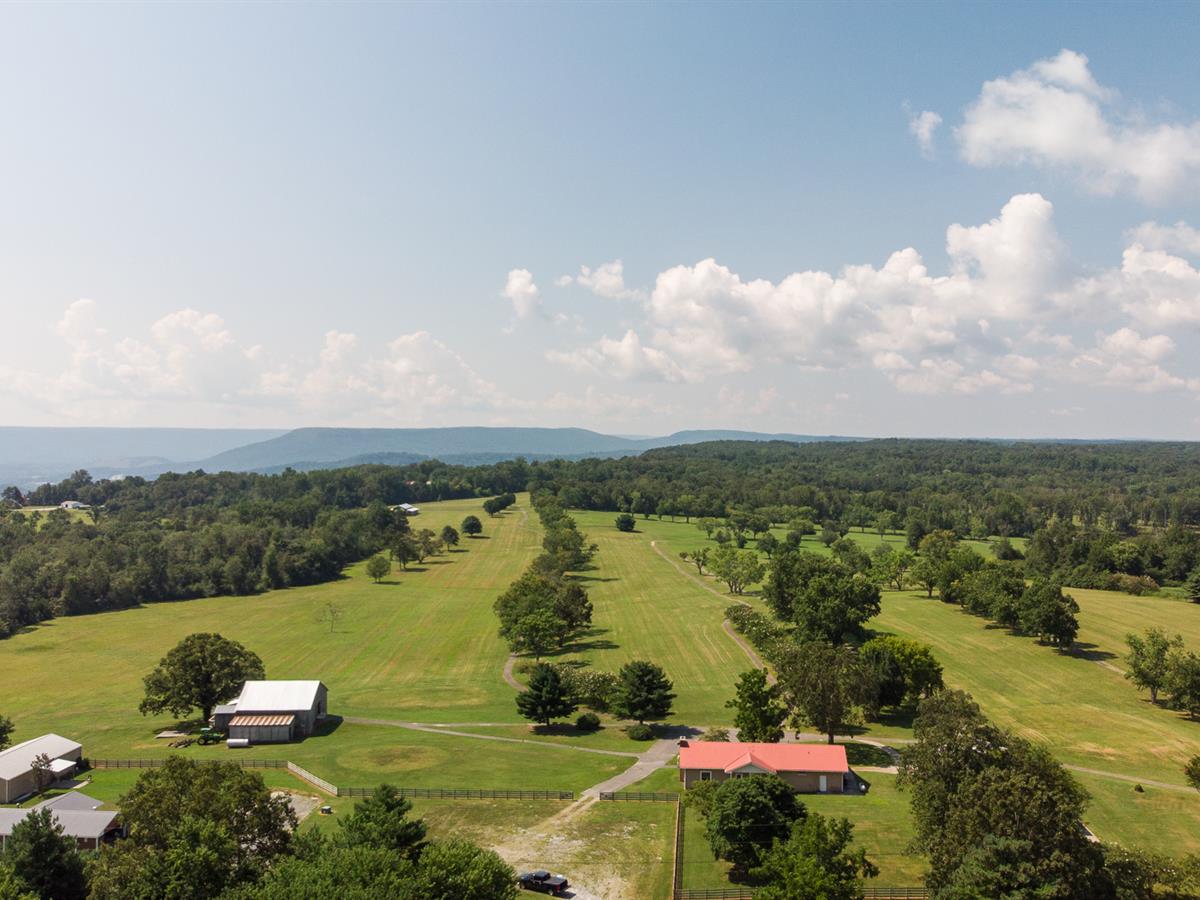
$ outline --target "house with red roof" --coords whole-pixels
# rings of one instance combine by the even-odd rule
[[[842,793],[850,776],[845,748],[840,745],[817,744],[686,741],[681,743],[679,757],[680,778],[686,788],[704,781],[719,781],[759,774],[776,774],[800,793]]]

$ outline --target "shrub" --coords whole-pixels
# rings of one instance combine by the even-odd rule
[[[698,740],[710,742],[730,742],[729,729],[722,727],[712,727],[701,734]]]
[[[1111,576],[1109,580],[1109,589],[1139,596],[1155,592],[1159,589],[1158,583],[1148,576],[1142,575],[1133,575],[1118,573]]]
[[[578,717],[575,723],[576,730],[587,732],[592,732],[598,730],[601,724],[599,718],[595,713],[585,712]]]
[[[638,723],[628,727],[626,730],[627,735],[632,739],[638,741],[648,741],[654,739],[654,732],[652,727],[646,724]]]
[[[628,513],[622,513],[615,518],[615,525],[618,530],[622,532],[633,532],[636,526],[636,522],[633,516]]]

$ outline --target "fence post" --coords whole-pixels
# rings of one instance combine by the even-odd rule
[[[677,803],[673,869],[673,887],[672,892],[673,900],[678,897],[682,889],[682,873],[684,841],[683,837],[684,827],[684,805],[681,798]]]

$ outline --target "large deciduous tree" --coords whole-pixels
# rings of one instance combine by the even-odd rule
[[[1147,629],[1142,637],[1131,633],[1126,635],[1126,643],[1130,650],[1126,657],[1127,669],[1124,677],[1132,682],[1137,688],[1149,690],[1151,702],[1157,703],[1159,691],[1166,685],[1169,658],[1172,651],[1183,647],[1182,637],[1178,635],[1170,639],[1162,629],[1158,627]]]
[[[726,707],[735,709],[734,725],[738,730],[739,741],[773,743],[780,741],[784,734],[782,725],[788,714],[787,708],[779,701],[781,692],[778,685],[769,684],[766,670],[755,669],[739,675],[736,697],[726,703]]]
[[[793,726],[798,729],[807,723],[826,735],[831,745],[838,731],[858,720],[857,709],[871,701],[873,694],[872,677],[853,648],[818,642],[808,642],[801,645],[787,648],[781,652],[777,667],[781,687],[792,717]]]
[[[641,660],[633,660],[620,668],[611,708],[617,715],[643,723],[648,719],[656,720],[668,717],[671,713],[674,696],[672,683],[662,668],[652,662]]]
[[[238,642],[214,633],[195,633],[185,638],[164,656],[156,668],[144,678],[145,696],[138,708],[144,716],[167,712],[181,717],[198,708],[204,721],[210,717],[214,706],[237,695],[245,681],[265,678],[261,658]]]
[[[468,515],[462,520],[461,527],[461,532],[465,534],[472,539],[482,533],[483,529],[482,523],[476,515]]]
[[[787,839],[794,823],[805,815],[805,807],[797,798],[794,789],[775,774],[725,780],[715,789],[707,804],[705,831],[714,856],[732,863],[743,876],[756,867],[775,841]]]
[[[856,900],[863,896],[862,880],[878,875],[878,868],[867,858],[864,848],[852,848],[853,825],[846,819],[831,819],[810,811],[801,821],[793,825],[790,838],[776,843],[755,874],[765,885],[754,894],[762,900]]]

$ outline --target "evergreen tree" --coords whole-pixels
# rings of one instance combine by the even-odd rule
[[[5,845],[3,858],[11,867],[17,879],[29,890],[45,900],[82,900],[88,895],[83,861],[76,848],[76,839],[63,834],[63,828],[55,819],[51,809],[35,809],[14,825]]]
[[[415,859],[424,847],[426,828],[422,820],[408,818],[413,803],[401,795],[395,787],[385,783],[376,788],[371,796],[357,803],[352,813],[341,821],[336,843],[348,848],[365,847],[394,851]]]
[[[648,661],[634,660],[624,665],[619,672],[612,708],[617,715],[636,720],[640,725],[647,719],[661,719],[669,716],[672,708],[672,702],[676,695],[672,691],[673,685],[662,668]]]
[[[527,690],[517,695],[516,702],[518,710],[523,717],[549,727],[551,719],[567,717],[576,711],[577,705],[571,697],[556,667],[542,663],[536,666],[532,672]]]

